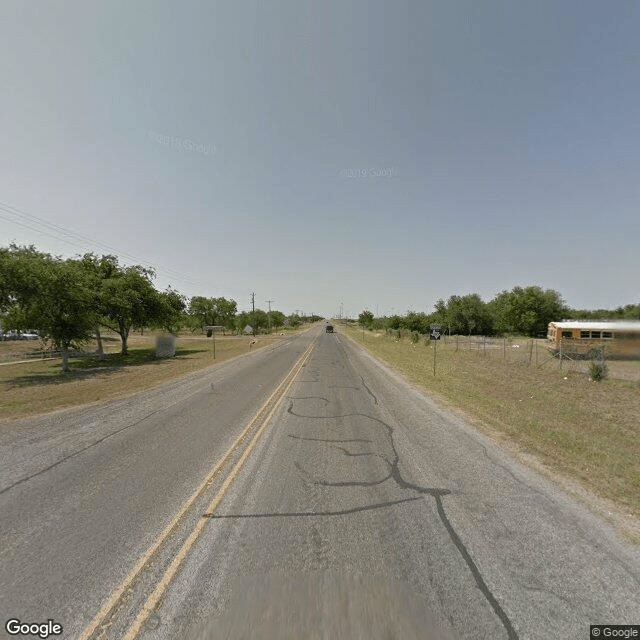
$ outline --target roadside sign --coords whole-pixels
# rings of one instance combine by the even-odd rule
[[[215,331],[223,329],[226,327],[219,325],[207,325],[203,328],[207,331],[207,337],[213,337],[213,358],[215,359],[216,355],[215,342]]]

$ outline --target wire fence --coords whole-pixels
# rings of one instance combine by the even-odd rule
[[[619,359],[608,357],[606,348],[598,354],[578,351],[565,348],[562,354],[551,352],[546,338],[507,337],[447,335],[443,334],[439,340],[431,340],[430,336],[407,330],[390,330],[388,334],[392,339],[407,340],[432,346],[437,342],[437,349],[450,354],[457,352],[475,353],[494,362],[501,362],[507,365],[517,364],[538,369],[559,372],[565,375],[578,374],[590,375],[589,365],[594,361],[607,364],[608,378],[640,382],[640,359]],[[377,335],[385,335],[383,330]]]
[[[38,350],[34,351],[19,353],[3,353],[0,357],[0,362],[11,362],[60,358],[62,357],[62,351],[56,350]],[[89,352],[71,351],[68,354],[69,358],[78,358],[96,356],[97,352],[93,351]]]

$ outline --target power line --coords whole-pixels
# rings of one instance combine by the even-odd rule
[[[196,280],[187,275],[167,267],[156,269],[151,262],[140,258],[122,251],[101,241],[93,239],[46,220],[20,210],[0,202],[0,211],[4,210],[5,213],[24,218],[30,223],[44,226],[54,233],[53,234],[45,232],[38,227],[30,227],[18,221],[3,217],[4,219],[34,231],[39,232],[54,238],[73,245],[79,242],[89,243],[108,251],[114,252],[120,256],[136,262],[145,264],[170,277],[177,277],[195,285]],[[57,234],[71,238],[71,242],[64,237],[59,237]]]
[[[177,277],[193,284],[198,283],[195,279],[173,269],[166,267],[156,269],[151,262],[132,255],[122,251],[105,243],[72,231],[61,226],[20,210],[4,203],[0,203],[0,211],[26,219],[28,223],[40,225],[44,226],[54,233],[53,234],[42,230],[39,226],[37,227],[29,226],[17,220],[7,218],[5,214],[3,219],[31,230],[54,238],[73,245],[80,241],[89,243],[115,253],[121,256],[137,262],[142,263],[154,268],[155,270],[171,277]],[[70,240],[55,234],[60,234],[72,239]]]
[[[42,234],[71,245],[77,247],[78,243],[88,243],[138,263],[152,268],[156,272],[191,285],[200,286],[206,284],[200,280],[167,267],[158,268],[151,262],[119,250],[105,243],[88,237],[29,213],[23,211],[0,201],[0,219],[4,220],[34,232]],[[14,218],[20,218],[26,222]],[[40,228],[44,226],[47,230]],[[15,217],[7,217],[7,215]]]

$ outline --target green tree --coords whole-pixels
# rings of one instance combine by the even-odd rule
[[[122,343],[121,353],[125,356],[128,352],[128,338],[130,331],[133,327],[143,327],[162,322],[166,309],[152,283],[153,270],[138,266],[131,266],[117,271],[103,281],[102,290],[103,295],[101,306],[103,317],[103,324],[120,335]]]
[[[42,337],[53,343],[54,347],[62,352],[62,371],[69,371],[68,359],[69,349],[79,347],[89,340],[96,325],[95,294],[91,281],[80,260],[61,258],[38,252],[34,247],[19,247],[12,245],[7,249],[0,250],[0,272],[3,277],[0,289],[0,304],[7,313],[4,327],[20,329],[37,327]]]
[[[254,330],[254,334],[257,331],[266,329],[269,323],[268,314],[263,310],[259,309],[255,309],[255,311],[252,311],[250,315],[252,322],[250,322]]]
[[[102,359],[107,356],[104,355],[101,333],[101,326],[104,320],[103,315],[103,307],[104,295],[103,284],[106,279],[113,277],[120,271],[118,264],[118,258],[113,255],[104,255],[100,257],[92,253],[86,253],[82,258],[80,263],[90,281],[94,296],[93,300],[96,325],[95,326],[95,332],[98,349],[98,358]]]
[[[273,310],[271,313],[271,325],[274,327],[280,327],[284,326],[286,317],[281,311]]]
[[[435,312],[429,316],[429,326],[432,324],[440,324],[443,328],[446,326],[448,331],[450,322],[447,312],[447,303],[442,299],[440,299],[434,304]]]
[[[418,313],[411,311],[403,318],[402,326],[412,332],[424,334],[429,332],[429,327],[428,316],[423,313]]]
[[[401,327],[402,319],[399,315],[394,315],[389,317],[385,318],[385,328],[397,330]]]
[[[296,327],[298,326],[303,322],[298,314],[290,314],[292,315],[288,316],[289,324],[292,327]]]
[[[213,299],[201,296],[195,296],[191,298],[189,305],[188,312],[193,321],[193,328],[199,328],[202,332],[205,326],[215,324],[215,312]]]
[[[237,310],[237,304],[235,300],[229,300],[223,297],[213,298],[209,298],[201,296],[195,296],[191,298],[188,312],[192,320],[192,329],[199,328],[204,332],[204,326],[211,325],[222,325],[228,328],[233,328],[235,323],[235,318]]]
[[[361,326],[368,328],[370,328],[373,322],[374,318],[374,314],[368,310],[363,310],[359,315],[359,319],[358,321]]]
[[[567,313],[567,308],[561,296],[557,291],[550,289],[544,290],[538,286],[530,286],[525,288],[516,287],[510,291],[504,291],[496,296],[490,304],[496,319],[496,326],[499,331],[523,334],[534,337],[539,334],[546,334],[549,322],[562,319]]]
[[[213,298],[214,304],[214,309],[216,313],[214,324],[222,325],[228,328],[233,328],[235,316],[237,312],[237,302],[232,299],[227,299],[223,297]]]
[[[242,333],[247,326],[251,326],[255,333],[256,326],[255,328],[251,312],[243,312],[236,315],[235,320],[235,328],[238,333]]]
[[[631,320],[640,320],[640,303],[635,305],[631,304],[625,306],[623,310],[623,318]]]
[[[156,316],[154,324],[168,332],[174,334],[178,332],[183,325],[184,317],[184,312],[186,308],[186,298],[170,287],[163,292],[157,294],[159,298],[160,308],[159,312]]]
[[[563,313],[565,318],[574,319],[605,320],[618,320],[627,319],[636,320],[640,319],[640,305],[628,304],[623,307],[619,305],[615,310],[601,309],[594,310],[578,309],[565,309]]]
[[[454,295],[449,298],[446,309],[446,321],[443,325],[451,328],[451,333],[464,334],[489,334],[493,333],[493,316],[489,307],[482,300],[478,294],[470,294],[463,296]]]

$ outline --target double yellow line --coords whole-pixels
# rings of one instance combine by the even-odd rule
[[[123,640],[132,640],[137,637],[149,616],[157,606],[162,596],[175,576],[181,564],[197,540],[209,518],[215,511],[245,463],[299,373],[310,357],[315,345],[315,339],[258,411],[224,455],[210,471],[196,490],[183,504],[178,512],[143,555],[122,582],[112,593],[88,626],[84,630],[79,640],[88,640],[101,625],[107,628],[112,624],[106,621],[107,617],[130,590],[135,579],[140,574],[197,500],[213,482],[238,448],[252,431],[259,425],[253,436],[206,510],[207,515],[200,518],[151,594],[147,599],[132,624],[123,636]]]

